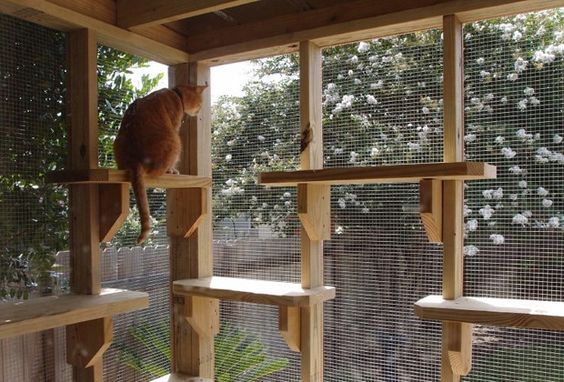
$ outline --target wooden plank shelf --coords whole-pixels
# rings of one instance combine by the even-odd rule
[[[157,379],[152,380],[151,382],[214,382],[212,381],[214,380],[205,378],[197,377],[192,377],[183,375],[181,374],[176,373],[172,374],[169,374],[164,376]]]
[[[58,296],[41,297],[28,300],[3,303],[0,304],[0,339],[80,323],[127,312],[147,308],[149,304],[147,293],[115,289],[103,289],[99,295],[77,295],[73,294]]]
[[[310,306],[321,302],[335,298],[335,288],[326,286],[309,289],[302,288],[300,284],[289,283],[213,276],[204,278],[179,280],[173,282],[173,293],[179,295],[207,297],[225,300],[231,300],[262,304],[266,304],[282,306]]]
[[[433,163],[406,165],[398,165],[363,167],[351,167],[331,168],[312,170],[304,170],[289,172],[268,172],[260,174],[259,183],[263,185],[279,187],[294,186],[305,183],[312,184],[338,185],[349,184],[399,183],[415,183],[425,179],[450,180],[468,180],[491,179],[496,177],[496,166],[481,162],[454,162],[452,163]]]
[[[51,172],[46,175],[46,183],[65,184],[103,184],[130,183],[128,171],[122,170],[100,168],[98,169],[76,170],[68,170]],[[157,177],[145,176],[145,182],[147,187],[162,188],[210,188],[212,182],[210,177],[189,175],[165,174]]]
[[[532,328],[556,330],[564,330],[564,302],[556,302],[510,299],[491,298],[461,297],[454,300],[446,300],[436,294],[424,298],[415,303],[415,312],[420,318],[425,319],[471,323],[485,325],[526,328]]]

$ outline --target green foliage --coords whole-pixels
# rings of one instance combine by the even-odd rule
[[[252,382],[259,381],[263,378],[283,370],[289,362],[285,359],[272,359],[267,356],[265,347],[259,339],[244,331],[227,324],[222,326],[220,332],[215,339],[215,373],[217,382]],[[129,331],[135,342],[135,346],[129,345],[120,345],[121,360],[128,366],[150,378],[157,378],[169,373],[171,360],[170,339],[170,328],[168,322],[162,322],[158,324],[144,324],[132,326]]]

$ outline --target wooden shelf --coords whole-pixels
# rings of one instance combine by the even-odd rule
[[[266,304],[284,306],[308,306],[331,299],[335,298],[335,288],[326,286],[310,289],[303,289],[300,284],[224,277],[209,277],[207,278],[179,280],[173,282],[173,293],[179,295],[195,296],[215,298],[225,300],[231,300],[262,304]]]
[[[67,184],[77,184],[100,183],[104,184],[126,183],[130,183],[129,172],[125,170],[107,169],[101,168],[99,169],[75,170],[56,171],[48,173],[46,179],[46,183]],[[145,176],[145,182],[147,187],[162,188],[207,188],[211,187],[211,177],[186,175],[165,174],[157,177]]]
[[[212,379],[203,378],[197,377],[190,377],[176,373],[174,374],[169,374],[160,378],[152,380],[151,382],[213,382]]]
[[[147,308],[149,304],[147,293],[115,289],[103,289],[100,295],[68,295],[41,297],[28,300],[4,303],[0,303],[0,339],[54,328],[107,317],[126,312]]]
[[[260,175],[259,184],[278,187],[287,186],[295,186],[302,183],[334,185],[351,184],[398,183],[415,183],[425,179],[452,180],[467,180],[490,179],[496,177],[496,167],[487,163],[477,162],[456,162],[452,163],[436,163],[366,167],[327,168],[315,170],[304,170],[289,172],[267,172]]]
[[[415,312],[420,318],[425,319],[471,323],[486,325],[557,330],[564,330],[564,302],[558,302],[491,298],[462,297],[454,300],[445,300],[440,296],[427,296],[415,303]]]

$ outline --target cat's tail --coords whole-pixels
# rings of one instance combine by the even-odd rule
[[[143,243],[149,236],[151,226],[150,213],[144,178],[144,172],[141,165],[137,165],[136,168],[131,170],[131,182],[140,216],[141,232],[137,240],[137,244]]]

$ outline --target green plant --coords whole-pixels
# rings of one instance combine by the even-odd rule
[[[234,327],[228,323],[221,327],[219,334],[215,338],[215,377],[217,382],[250,382],[261,381],[263,378],[283,370],[288,364],[288,360],[281,358],[269,358],[264,344],[255,336],[242,329]],[[148,377],[157,378],[169,373],[171,358],[169,327],[168,322],[162,322],[156,325],[146,324],[133,325],[128,331],[134,340],[134,345],[119,345],[121,359],[126,365]]]

